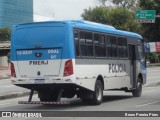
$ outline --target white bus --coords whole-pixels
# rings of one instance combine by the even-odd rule
[[[60,21],[46,22],[22,24],[14,26],[13,29],[11,44],[11,82],[15,85],[32,90],[28,102],[31,102],[33,91],[38,91],[38,96],[41,102],[51,102],[60,101],[60,98],[71,98],[75,96],[81,98],[83,102],[96,105],[102,104],[103,98],[103,91],[112,90],[122,90],[128,92],[132,92],[133,96],[140,97],[142,90],[142,85],[146,83],[146,69],[144,51],[143,38],[138,34],[130,32],[118,30],[111,26],[80,20],[72,20],[68,21]]]

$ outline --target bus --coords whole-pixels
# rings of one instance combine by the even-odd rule
[[[11,80],[12,84],[31,90],[28,102],[31,102],[32,98],[33,92],[37,91],[40,102],[44,102],[48,101],[53,102],[57,102],[61,100],[61,98],[71,98],[76,97],[81,99],[84,103],[96,105],[100,105],[103,100],[103,91],[118,90],[132,93],[134,97],[140,97],[142,92],[142,87],[146,82],[146,67],[144,49],[144,41],[142,36],[136,33],[119,30],[112,26],[83,20],[67,20],[63,21],[58,21],[42,22],[14,25],[11,40]]]

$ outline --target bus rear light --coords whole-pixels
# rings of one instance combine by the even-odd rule
[[[73,67],[72,60],[69,60],[65,62],[64,73],[64,77],[67,76],[74,74],[73,73]]]
[[[17,77],[16,76],[14,65],[12,62],[10,65],[11,73],[12,78],[13,77]]]

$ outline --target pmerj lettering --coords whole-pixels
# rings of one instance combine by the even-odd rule
[[[111,63],[113,64],[109,64],[109,73],[119,73],[126,72],[126,65],[122,63],[118,64]]]
[[[29,65],[48,65],[48,60],[43,60],[41,61],[29,61]]]

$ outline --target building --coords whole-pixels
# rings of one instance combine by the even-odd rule
[[[0,27],[11,27],[16,24],[31,22],[33,22],[33,0],[0,0]]]

